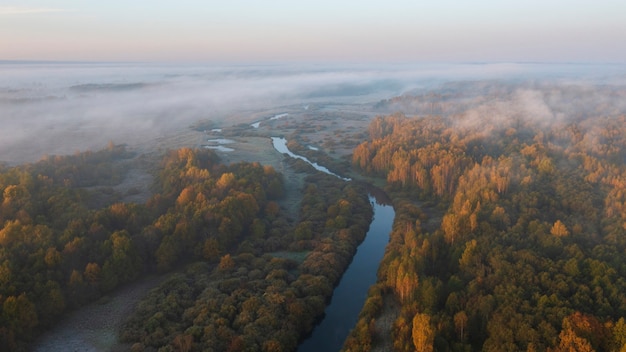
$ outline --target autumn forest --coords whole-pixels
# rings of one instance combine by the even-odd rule
[[[492,97],[520,97],[532,90],[501,83],[482,84],[466,83],[425,94],[417,92],[367,105],[377,116],[364,115],[364,129],[346,129],[346,154],[308,149],[302,129],[288,135],[290,148],[353,179],[348,181],[315,170],[303,161],[283,156],[291,177],[300,181],[295,209],[286,202],[288,180],[282,171],[255,161],[227,162],[220,152],[196,146],[168,150],[160,155],[146,202],[131,202],[107,190],[125,177],[124,163],[137,159],[135,152],[121,145],[64,156],[48,156],[35,163],[0,167],[0,351],[28,351],[36,340],[70,313],[148,277],[158,277],[158,283],[141,301],[120,328],[119,339],[130,351],[294,351],[320,321],[337,285],[366,234],[373,215],[367,192],[374,188],[386,194],[395,209],[393,229],[378,271],[378,282],[371,287],[357,322],[344,344],[343,351],[626,351],[626,114],[607,103],[590,106],[587,100],[571,100],[574,107],[552,115],[536,108],[504,117],[475,107]],[[532,91],[546,101],[567,101],[576,88],[546,86]],[[624,91],[597,86],[596,93],[623,99]],[[492,103],[495,110],[504,110],[503,104]],[[247,134],[268,138],[256,130]]]
[[[509,120],[496,123],[472,124],[462,114],[450,117],[430,116],[417,118],[396,114],[374,119],[369,128],[369,139],[354,150],[353,165],[365,173],[385,179],[397,213],[391,240],[379,272],[379,280],[346,347],[350,351],[368,350],[380,341],[384,332],[372,329],[385,301],[392,300],[400,307],[392,332],[393,347],[395,351],[466,350],[507,351],[621,351],[626,345],[626,263],[623,259],[626,249],[626,166],[626,117],[585,117],[551,121]]]

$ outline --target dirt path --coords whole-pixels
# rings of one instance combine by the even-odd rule
[[[153,288],[157,287],[167,276],[150,277],[124,287],[113,293],[111,300],[102,300],[84,307],[73,313],[63,320],[54,328],[43,335],[33,346],[33,351],[40,352],[55,351],[78,352],[121,351],[129,350],[129,346],[118,343],[118,330],[125,319],[133,310],[138,302]]]

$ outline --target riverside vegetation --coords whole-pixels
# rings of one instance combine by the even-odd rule
[[[284,192],[282,176],[272,168],[255,163],[221,164],[214,151],[183,148],[170,152],[164,157],[154,188],[154,195],[144,204],[116,202],[100,207],[89,200],[94,196],[86,187],[113,183],[124,176],[114,161],[132,157],[123,147],[111,146],[106,150],[63,157],[49,157],[37,163],[0,169],[1,203],[0,264],[0,349],[10,351],[26,350],[29,343],[42,331],[54,325],[66,311],[75,309],[151,272],[177,272],[149,296],[125,326],[122,338],[136,350],[239,350],[243,348],[262,350],[293,350],[323,312],[334,286],[348,264],[371,219],[371,211],[366,194],[352,185],[322,174],[309,175],[303,195],[301,215],[297,220],[287,218],[277,202]]]

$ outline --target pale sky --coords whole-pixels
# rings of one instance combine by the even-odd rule
[[[524,1],[494,0],[388,0],[384,1],[350,0],[219,0],[98,0],[24,0],[14,1],[0,0],[0,60],[140,61],[173,62],[227,62],[247,63],[270,62],[485,62],[527,61],[558,62],[626,62],[626,0],[528,0]]]

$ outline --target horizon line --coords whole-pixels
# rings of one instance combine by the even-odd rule
[[[302,65],[382,65],[431,65],[443,64],[454,65],[484,65],[507,64],[534,65],[609,65],[613,66],[626,65],[626,62],[612,61],[543,61],[531,60],[527,61],[519,60],[512,60],[508,61],[502,60],[493,61],[475,60],[453,61],[444,60],[438,61],[374,61],[313,61],[263,61],[255,62],[251,61],[247,62],[241,61],[195,61],[133,60],[48,60],[26,59],[0,59],[0,64],[83,64],[87,65],[92,64],[142,64],[183,65],[220,65],[243,66],[250,65],[273,66],[301,64]]]

